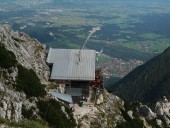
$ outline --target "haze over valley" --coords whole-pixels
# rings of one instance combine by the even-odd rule
[[[78,49],[82,47],[90,31],[93,27],[97,27],[103,23],[101,30],[93,34],[91,38],[87,43],[86,48],[96,50],[99,52],[103,47],[103,54],[98,58],[97,65],[103,69],[105,77],[108,78],[116,77],[121,78],[124,76],[137,66],[142,64],[154,56],[160,53],[170,45],[170,7],[170,2],[166,0],[161,1],[157,0],[144,1],[130,0],[104,0],[106,1],[98,0],[88,0],[84,1],[80,0],[76,0],[72,1],[68,0],[28,0],[30,1],[22,0],[0,0],[0,24],[9,24],[15,30],[28,33],[32,37],[38,39],[41,43],[45,44],[49,47],[60,48],[74,48]]]

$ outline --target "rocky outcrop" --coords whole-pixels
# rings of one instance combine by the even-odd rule
[[[166,97],[162,97],[164,98],[156,103],[155,111],[159,118],[160,116],[166,123],[166,125],[170,126],[170,103],[167,99]]]
[[[170,125],[169,118],[170,120],[170,103],[165,97],[161,100],[156,103],[155,110],[153,110],[149,107],[148,106],[138,102],[133,104],[133,105],[128,106],[123,103],[125,102],[115,95],[109,93],[105,90],[101,99],[101,95],[96,98],[96,102],[90,104],[86,103],[85,102],[83,107],[80,107],[76,106],[75,108],[74,115],[78,122],[81,127],[86,128],[94,127],[111,128],[116,128],[117,125],[123,123],[127,122],[130,120],[138,121],[142,121],[143,125],[143,128],[150,128],[161,127],[161,128],[165,127],[169,127]]]
[[[136,111],[139,115],[145,122],[149,121],[153,120],[151,121],[155,120],[155,122],[158,126],[163,127],[170,127],[170,103],[166,97],[164,95],[163,99],[160,100],[156,102],[156,103],[154,108],[156,109],[151,110],[151,107],[150,109],[147,105],[143,105],[141,102],[137,107],[136,105]],[[150,127],[152,126],[147,125]]]
[[[22,109],[23,101],[26,100],[26,95],[24,93],[14,92],[5,87],[1,82],[0,85],[0,95],[1,93],[0,98],[0,117],[2,118],[6,118],[10,120],[18,122],[19,121],[22,119]]]
[[[78,120],[79,125],[80,125],[84,128],[97,127],[108,128],[114,128],[118,122],[120,122],[125,121],[120,110],[120,109],[124,109],[123,106],[124,106],[124,102],[118,97],[112,94],[110,94],[105,90],[103,94],[104,95],[99,95],[99,97],[97,97],[96,102],[92,103],[85,103],[83,107],[80,107],[76,106],[74,113],[75,118]]]
[[[131,110],[130,109],[127,113],[130,118],[133,119],[134,118],[133,115],[133,111]]]
[[[19,63],[25,67],[30,69],[30,68],[34,70],[40,79],[42,83],[47,83],[48,81],[49,73],[49,69],[45,62],[46,55],[46,51],[45,46],[44,46],[37,41],[37,40],[30,37],[26,34],[21,32],[14,32],[9,26],[5,25],[0,25],[0,43],[3,43],[8,50],[13,52],[15,55]]]
[[[14,32],[9,26],[5,25],[0,25],[0,44],[5,46],[5,48],[14,53],[19,64],[29,69],[33,69],[36,73],[37,75],[40,79],[41,83],[48,84],[49,69],[45,62],[46,53],[45,52],[46,48],[42,45],[35,39],[30,38],[29,36],[24,33],[18,32]],[[18,122],[24,118],[22,114],[23,107],[23,105],[26,111],[32,109],[30,108],[34,108],[33,115],[34,117],[39,118],[41,117],[37,114],[38,110],[35,103],[37,99],[36,98],[32,98],[31,100],[27,99],[26,95],[22,92],[17,92],[13,86],[16,82],[16,79],[18,75],[18,71],[17,67],[12,67],[9,69],[5,69],[1,67],[0,68],[0,118],[3,118],[8,119],[12,121]]]
[[[147,119],[147,120],[151,120],[155,118],[156,118],[156,113],[155,113],[146,105],[142,105],[141,102],[139,107],[137,107],[137,111],[139,114],[140,115]]]

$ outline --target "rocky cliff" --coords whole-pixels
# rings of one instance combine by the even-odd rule
[[[25,67],[29,69],[33,69],[36,73],[40,79],[42,83],[47,83],[49,75],[49,69],[45,62],[46,55],[45,46],[43,48],[43,45],[35,39],[32,38],[28,35],[24,33],[20,32],[14,32],[10,27],[6,25],[2,25],[1,27],[0,25],[0,43],[4,44],[7,50],[12,51],[15,55],[18,62],[19,63]]]
[[[96,97],[96,101],[95,101],[92,103],[85,103],[83,107],[76,107],[75,111],[73,112],[75,116],[75,117],[78,121],[79,126],[85,128],[92,128],[90,127],[99,128],[115,128],[118,123],[120,123],[125,120],[120,110],[123,109],[124,109],[124,101],[122,100],[118,97],[114,95],[110,94],[105,90],[103,94]]]
[[[28,35],[24,33],[20,32],[16,32],[12,30],[9,26],[5,25],[0,25],[0,124],[2,123],[4,125],[0,125],[0,127],[30,127],[34,126],[35,128],[50,127],[54,125],[58,127],[64,128],[69,126],[71,128],[75,126],[75,122],[72,115],[67,107],[62,103],[55,100],[47,94],[45,88],[49,84],[48,80],[50,72],[49,73],[49,68],[46,64],[45,59],[46,61],[46,48],[35,39],[32,38]],[[55,122],[52,120],[56,120]]]
[[[31,38],[27,35],[23,33],[18,32],[14,32],[11,28],[6,25],[1,25],[0,28],[0,39],[1,51],[5,49],[1,49],[4,47],[9,51],[11,51],[15,56],[18,63],[25,67],[29,69],[33,69],[36,73],[40,79],[42,83],[47,83],[49,73],[49,69],[45,63],[45,50],[43,46],[36,40]],[[22,106],[27,106],[28,110],[31,106],[36,106],[36,105],[30,102],[26,97],[25,93],[16,91],[13,87],[13,86],[16,82],[16,81],[18,74],[18,70],[16,66],[12,66],[8,68],[0,67],[0,117],[2,118],[6,118],[17,122],[23,119],[22,114]],[[7,60],[5,66],[9,62],[10,64],[10,60]],[[1,65],[3,61],[3,60],[2,56],[1,59]]]
[[[159,100],[155,105],[153,105],[152,109],[146,105],[143,104],[139,102],[127,104],[117,96],[109,93],[105,90],[103,94],[103,100],[98,104],[97,102],[98,98],[101,99],[101,98],[97,97],[96,103],[89,104],[85,103],[83,107],[74,107],[76,108],[74,112],[73,112],[79,126],[83,128],[135,128],[169,128],[170,126],[170,102],[164,97],[165,98]]]

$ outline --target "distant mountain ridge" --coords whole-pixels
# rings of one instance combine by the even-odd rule
[[[166,96],[169,100],[170,98],[170,52],[170,47],[169,47],[161,54],[155,57],[146,63],[138,67],[131,72],[121,80],[117,83],[115,84],[112,91],[122,98],[127,101],[130,102],[140,101],[146,103],[150,103],[155,101],[163,96]]]

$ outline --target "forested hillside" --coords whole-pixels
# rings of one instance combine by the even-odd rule
[[[150,103],[155,101],[163,96],[166,96],[169,100],[170,98],[170,52],[170,47],[169,47],[161,54],[155,57],[143,65],[138,67],[113,86],[113,92],[125,100],[131,102],[137,101],[141,101],[146,103]]]

